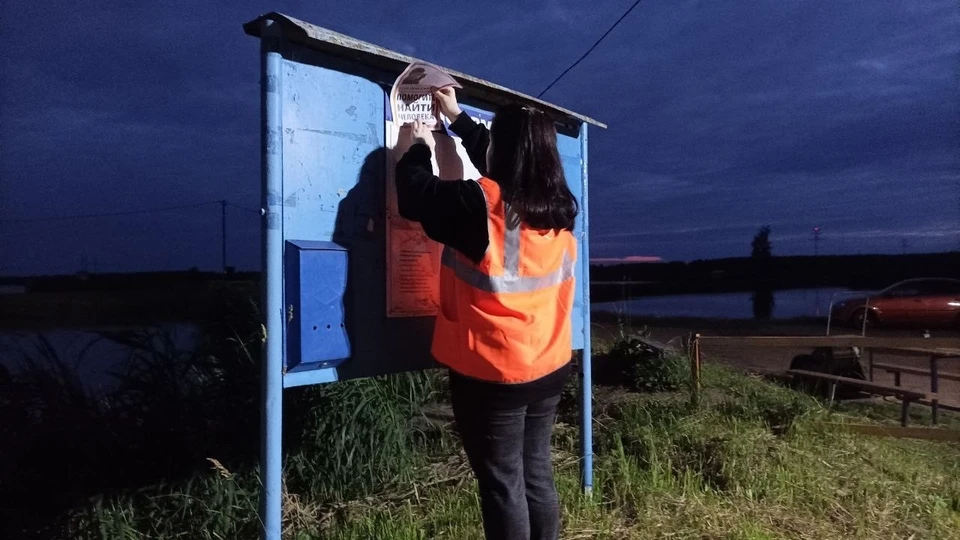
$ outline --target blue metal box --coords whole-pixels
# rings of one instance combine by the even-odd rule
[[[317,241],[289,240],[284,244],[286,273],[285,282],[287,305],[285,314],[287,327],[286,340],[286,371],[335,367],[351,356],[351,350],[346,321],[344,301],[347,293],[349,252],[343,247],[331,242]]]

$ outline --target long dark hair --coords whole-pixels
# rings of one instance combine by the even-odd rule
[[[500,185],[506,202],[529,227],[540,229],[572,230],[579,209],[578,204],[567,184],[558,151],[556,130],[553,122],[543,112],[530,107],[513,104],[501,107],[496,111],[491,128],[492,147],[488,175]]]

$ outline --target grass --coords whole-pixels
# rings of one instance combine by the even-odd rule
[[[291,444],[285,460],[286,489],[285,518],[291,538],[313,538],[293,531],[319,530],[325,522],[358,507],[380,504],[374,496],[404,489],[432,466],[428,459],[452,448],[452,439],[432,433],[439,429],[417,424],[417,411],[443,387],[437,372],[352,381],[291,392],[288,399],[296,403],[300,412],[287,431],[299,435]],[[159,485],[111,496],[98,496],[74,511],[59,524],[55,534],[65,538],[256,538],[257,534],[256,508],[259,498],[257,468],[240,462],[240,469],[233,471],[214,456],[206,460],[210,471],[177,483]]]
[[[679,357],[654,358],[641,350],[620,373],[637,373],[634,364],[670,383],[648,387],[631,380],[595,388],[595,489],[590,499],[581,494],[575,381],[567,390],[555,434],[555,465],[563,509],[563,539],[681,538],[754,539],[893,538],[957,538],[960,527],[960,446],[943,443],[864,437],[830,431],[830,422],[896,423],[898,407],[885,403],[845,404],[828,411],[815,399],[772,383],[715,366],[704,366],[704,399],[694,407],[675,372]],[[424,413],[444,405],[446,390],[443,374],[434,372],[375,378],[287,392],[285,538],[302,540],[482,538],[476,489],[452,427],[444,416]],[[107,490],[73,505],[43,536],[76,539],[244,539],[257,537],[258,476],[255,461],[222,445],[208,445],[204,457],[195,456],[193,473]],[[599,361],[637,348],[635,341],[624,347],[616,342],[597,345]],[[235,376],[226,381],[235,393],[245,384]],[[945,421],[960,427],[956,416],[944,414]],[[217,370],[200,373],[208,380]]]
[[[564,538],[875,538],[955,538],[960,524],[960,452],[957,446],[908,440],[859,438],[825,430],[825,422],[865,421],[857,412],[828,412],[812,399],[769,383],[713,367],[705,372],[711,400],[705,408],[692,408],[682,396],[669,394],[645,395],[607,392],[597,409],[596,487],[591,501],[580,495],[578,466],[575,457],[576,429],[569,423],[559,424],[556,440],[559,489],[564,506]],[[390,508],[358,508],[309,538],[342,539],[379,538],[482,538],[473,490],[457,484],[444,484],[419,490],[418,498]],[[400,524],[401,533],[387,534],[392,524]]]

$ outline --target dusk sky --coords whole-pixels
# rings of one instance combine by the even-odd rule
[[[771,225],[775,254],[812,253],[812,227],[821,227],[821,253],[946,251],[960,248],[960,13],[956,0],[749,1],[645,0],[594,51],[544,98],[610,124],[590,132],[591,252],[595,257],[656,256],[676,260],[748,255],[751,237],[762,224]],[[73,273],[85,258],[90,271],[220,269],[220,199],[228,200],[228,263],[244,270],[259,266],[259,145],[259,42],[243,33],[241,25],[265,12],[278,11],[342,33],[536,95],[585,50],[634,2],[630,0],[605,1],[373,2],[42,2],[7,0],[0,7],[0,275]],[[152,213],[86,219],[48,220],[65,216],[185,207]]]

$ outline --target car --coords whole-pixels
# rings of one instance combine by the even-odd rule
[[[943,278],[922,278],[902,281],[879,292],[842,300],[833,305],[831,315],[834,320],[858,328],[862,327],[865,321],[868,325],[948,327],[960,328],[960,280]]]

